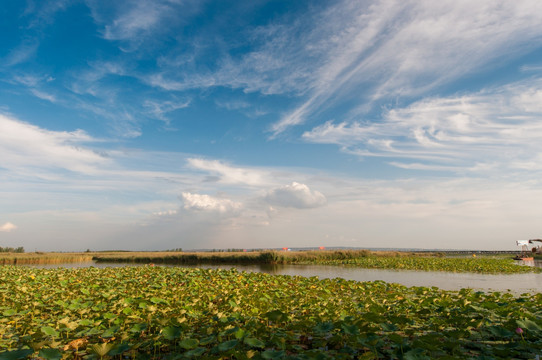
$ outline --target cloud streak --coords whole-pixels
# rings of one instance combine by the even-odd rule
[[[61,169],[88,174],[96,171],[98,165],[106,164],[108,160],[94,151],[81,147],[81,144],[96,141],[83,131],[79,130],[70,132],[64,131],[54,131],[46,130],[30,124],[22,122],[0,114],[0,154],[0,167],[16,172],[21,169],[30,167],[34,168]]]
[[[441,98],[429,98],[414,103],[407,107],[388,110],[382,115],[382,121],[378,123],[357,121],[336,123],[328,122],[304,133],[302,138],[309,142],[332,144],[337,144],[346,152],[363,157],[386,157],[396,159],[411,159],[424,162],[424,164],[406,164],[395,160],[392,164],[403,168],[444,170],[447,166],[450,171],[482,170],[497,165],[502,169],[541,168],[535,165],[540,157],[539,140],[542,135],[542,125],[540,121],[542,114],[542,80],[533,80],[482,91],[476,94]]]
[[[269,183],[268,176],[270,176],[266,172],[251,168],[244,168],[231,166],[217,160],[207,160],[199,158],[189,158],[187,161],[189,166],[194,169],[209,172],[217,178],[209,178],[208,181],[217,181],[226,184],[233,184],[253,186],[261,186]]]
[[[524,53],[535,47],[542,35],[542,31],[537,25],[542,19],[542,11],[538,2],[527,0],[512,3],[504,1],[479,1],[475,3],[464,1],[442,1],[437,3],[430,1],[379,1],[367,6],[358,6],[359,2],[344,1],[324,14],[321,24],[346,24],[338,29],[317,28],[312,32],[330,31],[328,37],[336,41],[320,41],[326,48],[329,56],[315,72],[310,93],[300,104],[271,126],[271,130],[275,136],[292,126],[297,125],[325,110],[357,98],[365,104],[358,109],[352,109],[353,113],[366,111],[371,102],[390,97],[415,97],[478,70],[483,66],[492,68],[497,62],[504,62],[503,53],[510,57]]]

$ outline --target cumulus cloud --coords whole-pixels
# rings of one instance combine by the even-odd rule
[[[181,193],[181,199],[183,203],[183,208],[186,210],[201,211],[216,212],[222,214],[238,214],[242,208],[242,204],[229,199],[213,197],[205,194],[197,194],[186,192]]]
[[[17,226],[12,223],[8,222],[6,222],[6,223],[0,226],[0,232],[10,232],[17,229]]]
[[[328,202],[326,198],[322,193],[310,189],[307,185],[295,182],[291,184],[275,188],[269,191],[265,197],[265,200],[271,205],[301,209],[306,209],[319,207],[324,205]]]

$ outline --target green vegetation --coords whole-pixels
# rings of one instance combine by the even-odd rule
[[[25,252],[24,247],[19,247],[15,248],[9,247],[0,247],[0,253],[7,253],[5,252],[14,253],[23,253]]]
[[[431,271],[466,272],[493,274],[507,274],[537,272],[541,272],[541,268],[525,266],[519,266],[514,260],[505,258],[471,258],[465,257],[461,258],[419,257],[383,257],[372,256],[368,257],[352,259],[306,262],[328,265],[344,265],[378,269],[412,270]]]
[[[205,252],[195,253],[162,253],[158,252],[99,254],[93,258],[99,262],[123,262],[146,263],[185,264],[309,264],[332,265],[346,265],[367,268],[433,271],[468,272],[495,274],[506,274],[536,272],[540,272],[542,269],[534,267],[518,266],[510,257],[506,258],[502,256],[490,257],[447,257],[442,253],[420,253],[391,251],[387,252],[373,252],[366,250],[345,250],[341,251],[313,251],[279,252],[275,251],[224,253]]]
[[[175,359],[367,359],[502,358],[531,359],[542,352],[542,294],[514,296],[508,293],[485,293],[464,289],[458,292],[442,291],[436,288],[411,288],[383,282],[358,282],[339,279],[328,280],[238,272],[234,270],[214,270],[171,268],[151,266],[114,268],[36,269],[24,267],[2,266],[0,273],[0,359],[40,358],[45,359],[77,358],[92,359],[128,358]]]
[[[506,255],[488,256],[447,256],[443,253],[424,253],[389,251],[349,250],[325,251],[269,251],[235,252],[177,252],[173,251],[151,252],[131,252],[127,251],[67,253],[0,253],[0,264],[48,264],[74,262],[87,262],[93,260],[100,262],[118,262],[148,264],[152,263],[163,264],[301,264],[356,266],[364,268],[407,270],[462,272],[471,272],[493,274],[507,274],[537,272],[542,272],[541,268],[525,266],[518,266],[516,262]]]

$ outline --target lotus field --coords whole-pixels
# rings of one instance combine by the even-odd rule
[[[411,256],[395,257],[369,256],[350,259],[336,259],[305,262],[326,265],[342,265],[353,266],[363,268],[382,269],[405,270],[430,271],[441,271],[462,273],[467,272],[473,273],[494,274],[504,274],[537,273],[541,272],[542,268],[531,266],[520,266],[513,260],[509,258],[477,257],[479,258],[467,257],[413,257]]]
[[[428,288],[408,288],[395,284],[282,276],[224,270],[188,269],[151,266],[112,268],[43,269],[9,266],[0,266],[0,359],[57,359],[66,358],[89,359],[338,359],[419,359],[504,358],[533,359],[542,352],[542,294],[478,293],[467,288],[457,292]]]

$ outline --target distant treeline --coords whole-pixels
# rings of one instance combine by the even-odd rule
[[[15,253],[23,253],[25,252],[24,247],[19,247],[15,248],[9,247],[0,247],[0,252],[3,253],[8,253],[6,252]]]

